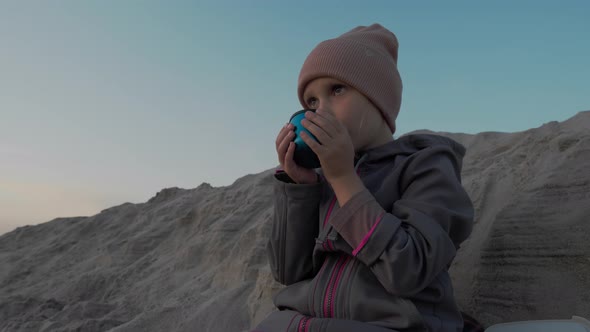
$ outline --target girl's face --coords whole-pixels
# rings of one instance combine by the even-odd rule
[[[351,138],[356,152],[366,150],[379,146],[393,140],[393,138],[390,130],[378,109],[363,95],[359,91],[339,80],[328,77],[321,77],[313,80],[306,86],[303,97],[307,107],[313,109],[319,109],[330,112],[346,127]]]

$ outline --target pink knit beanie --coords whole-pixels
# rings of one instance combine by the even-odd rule
[[[398,41],[395,35],[377,23],[367,27],[359,26],[333,39],[326,40],[318,44],[307,57],[301,69],[298,81],[298,96],[302,107],[307,108],[303,95],[306,87],[312,80],[322,77],[331,77],[344,82],[356,89],[370,100],[380,111],[384,119],[393,133],[395,133],[395,121],[400,110],[402,90],[402,82],[397,68],[398,46]]]

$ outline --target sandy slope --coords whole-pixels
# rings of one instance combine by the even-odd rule
[[[90,217],[56,219],[42,225],[22,227],[0,237],[0,331],[241,331],[257,323],[272,309],[271,294],[281,287],[270,276],[264,249],[271,215],[271,169],[258,174],[245,176],[228,187],[213,188],[206,184],[190,190],[166,188],[144,204],[122,204]],[[463,170],[463,183],[476,205],[476,223],[473,234],[460,250],[452,269],[458,301],[462,309],[478,317],[487,325],[510,320],[556,318],[569,318],[573,315],[590,316],[590,110],[561,123],[551,122],[541,127],[518,133],[440,134],[454,138],[468,148]]]

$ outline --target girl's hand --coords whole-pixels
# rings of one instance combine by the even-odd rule
[[[318,157],[321,164],[323,173],[327,181],[331,183],[338,180],[343,179],[355,174],[354,167],[354,145],[346,127],[339,121],[329,111],[318,109],[315,113],[308,111],[305,115],[306,118],[301,121],[302,125],[314,135],[318,140],[318,142],[304,132],[300,133],[302,138]]]
[[[288,124],[282,128],[277,136],[275,143],[279,161],[282,168],[292,180],[299,184],[312,184],[318,182],[318,174],[312,169],[307,169],[296,164],[294,160],[295,144],[293,141],[295,138],[294,128],[292,124]]]

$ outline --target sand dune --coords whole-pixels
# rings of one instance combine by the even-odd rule
[[[167,188],[143,204],[122,204],[90,217],[56,219],[40,225],[21,227],[0,237],[0,331],[243,331],[254,325],[272,310],[271,296],[280,286],[271,277],[264,250],[272,209],[271,170],[242,177],[230,186],[214,188],[205,183],[194,189]],[[484,132],[477,135],[437,133],[455,139],[468,148],[463,170],[463,183],[476,206],[476,223],[472,235],[460,250],[451,270],[460,307],[486,324],[527,319],[569,318],[573,315],[590,317],[590,111],[585,111],[564,122],[550,122],[540,127],[517,133]]]

